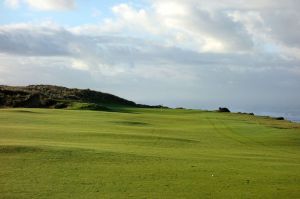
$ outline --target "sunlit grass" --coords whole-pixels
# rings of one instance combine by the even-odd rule
[[[44,109],[1,109],[0,114],[0,198],[300,198],[300,125],[286,121],[279,121],[269,118],[246,115],[187,110],[147,109],[128,109],[123,112],[112,112]]]

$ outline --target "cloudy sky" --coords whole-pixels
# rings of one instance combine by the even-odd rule
[[[109,0],[0,0],[0,84],[13,85],[42,84],[54,84],[70,87],[89,88],[112,93],[142,103],[210,109],[225,105],[236,110],[254,111],[258,110],[271,111],[275,109],[300,109],[300,1],[296,0],[168,0],[134,0],[130,1]]]

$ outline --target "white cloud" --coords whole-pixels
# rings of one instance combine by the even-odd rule
[[[21,2],[20,0],[4,0],[4,4],[9,7],[13,9],[15,9],[19,7]]]
[[[161,1],[163,2],[155,3],[154,6],[155,10],[159,15],[164,16],[176,16],[174,17],[180,16],[184,16],[188,14],[188,10],[187,7],[182,4],[175,1]]]
[[[60,11],[71,10],[75,8],[75,0],[5,0],[4,3],[7,6],[14,9],[18,8],[22,3],[27,5],[32,8],[36,10],[47,11]]]
[[[26,0],[27,4],[31,7],[38,10],[70,10],[74,8],[75,6],[75,0]]]
[[[70,10],[75,8],[75,0],[26,0],[26,3],[31,7],[38,10],[43,10],[47,11],[54,10]]]
[[[86,71],[90,70],[89,69],[89,66],[83,61],[78,59],[73,59],[71,66],[75,69]]]

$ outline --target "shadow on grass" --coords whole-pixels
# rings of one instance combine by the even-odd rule
[[[15,110],[12,112],[25,113],[36,114],[40,114],[40,112],[36,112],[27,110]]]
[[[33,108],[30,108],[30,110],[20,110],[17,108],[0,108],[0,110],[7,110],[7,112],[14,113],[18,113],[33,114],[44,114],[41,112],[32,111]],[[24,109],[26,109],[25,107]]]
[[[83,110],[98,111],[109,112],[126,113],[138,113],[132,109],[136,108],[137,107],[129,106],[124,106],[113,104],[104,104],[88,103],[84,103],[77,102],[70,104],[70,106],[66,109],[77,110]]]
[[[7,145],[5,146],[0,146],[0,153],[25,153],[40,152],[44,150],[38,147],[26,146],[24,146]]]
[[[128,121],[112,121],[112,123],[117,124],[123,125],[136,126],[147,126],[151,124],[143,122]]]

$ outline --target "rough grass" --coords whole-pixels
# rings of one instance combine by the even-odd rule
[[[32,109],[1,109],[0,114],[0,198],[265,198],[300,198],[300,128],[299,124],[276,120],[266,117],[257,117],[248,115],[185,110],[149,109],[129,109],[125,112],[107,112],[74,110]]]

